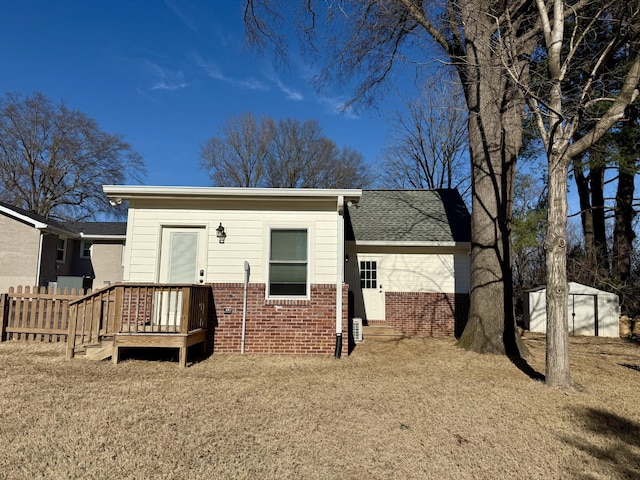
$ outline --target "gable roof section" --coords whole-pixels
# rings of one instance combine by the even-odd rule
[[[436,189],[432,190],[363,190],[360,202],[347,207],[351,228],[347,228],[347,239],[361,245],[432,245],[453,246],[470,242],[470,215],[459,193],[454,189]]]
[[[124,239],[126,235],[126,222],[85,222],[63,223],[23,209],[7,203],[0,201],[0,213],[13,218],[18,221],[31,226],[37,229],[47,232],[51,232],[74,238],[80,237],[90,239]]]
[[[23,223],[33,226],[33,227],[41,230],[52,231],[69,235],[73,235],[74,232],[58,221],[52,220],[40,215],[23,209],[5,202],[0,202],[0,213],[7,215]]]

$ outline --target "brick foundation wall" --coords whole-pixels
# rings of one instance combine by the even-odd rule
[[[466,323],[469,309],[469,295],[465,294],[414,292],[385,292],[386,324],[408,335],[431,336],[460,336]]]
[[[265,284],[249,284],[248,291],[245,339],[245,353],[254,354],[300,354],[307,353],[333,355],[335,348],[335,305],[336,293],[334,284],[321,284],[311,285],[311,295],[309,300],[266,300],[265,295]],[[208,344],[213,347],[213,353],[240,353],[241,347],[244,285],[240,283],[219,283],[211,285],[213,297],[210,319]],[[343,285],[343,340],[342,355],[348,355],[348,316],[347,285]]]

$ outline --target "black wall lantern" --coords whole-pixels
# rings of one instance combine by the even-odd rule
[[[219,241],[219,243],[225,243],[226,235],[225,230],[221,222],[219,226],[216,230],[217,237]]]

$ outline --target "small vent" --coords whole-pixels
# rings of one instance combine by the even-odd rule
[[[362,322],[362,318],[353,317],[352,322],[352,334],[354,341],[359,343],[363,341]]]

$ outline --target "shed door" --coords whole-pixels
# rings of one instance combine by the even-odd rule
[[[598,336],[598,319],[597,296],[592,294],[569,294],[568,299],[568,329],[571,335],[579,335]]]
[[[364,316],[367,321],[385,321],[385,296],[382,283],[381,282],[382,278],[381,274],[382,258],[381,256],[358,255],[360,279],[360,286],[364,310]]]

